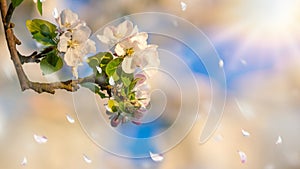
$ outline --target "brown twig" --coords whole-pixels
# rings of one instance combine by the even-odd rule
[[[12,16],[15,8],[10,4],[8,11],[7,8],[7,0],[0,0],[0,6],[2,22],[4,29],[7,45],[11,56],[11,60],[13,61],[22,91],[30,89],[38,93],[42,93],[44,92],[54,94],[56,89],[63,89],[71,92],[76,91],[79,87],[79,83],[90,82],[95,82],[95,77],[91,76],[74,80],[70,80],[62,82],[47,83],[43,83],[33,82],[29,80],[23,69],[22,64],[30,62],[39,62],[40,58],[47,53],[54,49],[49,47],[40,53],[35,52],[28,56],[24,56],[19,53],[16,48],[16,45],[20,45],[21,43],[15,36],[13,30],[14,24],[10,22]],[[105,89],[107,86],[99,83],[98,85]]]
[[[38,93],[42,93],[45,92],[53,94],[55,93],[55,89],[63,89],[67,91],[73,92],[78,90],[79,88],[79,84],[87,82],[95,82],[95,78],[93,76],[89,76],[89,77],[77,79],[75,80],[70,80],[62,82],[46,83],[29,82],[29,88],[27,89],[31,89]]]
[[[41,52],[39,53],[35,51],[36,52],[34,52],[30,55],[29,56],[25,56],[21,54],[18,51],[19,58],[22,64],[27,63],[39,63],[41,58],[45,56],[47,53],[51,52],[54,48],[55,47],[51,46],[46,48]]]

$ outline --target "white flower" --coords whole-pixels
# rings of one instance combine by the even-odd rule
[[[134,73],[137,68],[142,68],[140,69],[149,68],[157,68],[160,63],[158,56],[157,49],[156,45],[147,45],[148,34],[145,32],[140,32],[139,34],[137,27],[133,25],[130,21],[125,21],[116,27],[112,26],[104,29],[103,35],[97,35],[98,39],[104,43],[113,46],[115,46],[113,50],[114,50],[115,54],[120,57],[125,57],[122,63],[122,67],[123,71],[129,74]],[[153,70],[148,69],[148,75],[152,74]]]
[[[159,58],[158,57],[157,46],[155,45],[149,45],[143,50],[141,50],[136,53],[132,56],[126,56],[123,61],[122,64],[122,68],[124,72],[129,73],[133,73],[137,67],[140,67],[142,69],[150,76],[154,73],[156,68],[159,66],[160,62]]]
[[[147,44],[148,34],[144,32],[141,32],[132,37],[122,41],[120,43],[116,44],[115,51],[118,56],[122,56],[126,55],[130,56],[134,55],[134,54],[139,52],[147,47]]]
[[[78,16],[77,14],[72,12],[71,10],[67,9],[66,9],[62,11],[60,15],[56,20],[59,25],[59,28],[63,30],[61,31],[65,31],[69,29],[73,29],[81,24],[84,25],[85,25],[85,23],[79,20]]]
[[[75,29],[71,32],[66,32],[61,35],[60,38],[57,48],[59,52],[64,52],[64,59],[67,65],[72,67],[72,71],[75,78],[78,78],[77,67],[82,64],[83,58],[87,53],[92,53],[96,52],[95,42],[89,39],[90,33],[91,35],[91,30],[86,26],[81,25],[76,29]]]
[[[133,26],[133,23],[127,20],[123,22],[116,27],[112,26],[104,28],[103,35],[97,35],[97,37],[101,42],[110,45],[108,46],[113,46],[117,44],[119,42],[137,33],[138,31],[138,30],[137,26]]]

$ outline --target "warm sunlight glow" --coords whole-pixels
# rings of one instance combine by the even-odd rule
[[[242,9],[243,15],[242,17],[249,26],[259,32],[265,34],[275,34],[286,33],[284,32],[294,28],[297,23],[297,9],[299,4],[299,0],[251,0],[253,1],[248,1],[244,3]]]

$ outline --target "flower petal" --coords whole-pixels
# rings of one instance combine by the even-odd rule
[[[60,35],[60,39],[59,42],[57,46],[58,51],[62,52],[66,52],[68,47],[68,42],[70,39],[69,38],[65,36],[65,35],[64,33],[61,37]]]
[[[124,38],[126,36],[130,35],[131,31],[132,33],[133,27],[133,23],[127,20],[118,25],[117,30],[117,32],[116,32],[119,37],[120,35],[120,38]]]
[[[72,35],[73,40],[72,38],[72,40],[79,43],[83,43],[87,41],[91,33],[91,29],[89,27],[81,25],[82,26],[80,26],[76,29],[74,31]]]
[[[117,44],[115,48],[115,51],[118,56],[124,56],[126,54],[124,49],[123,48],[120,44]]]
[[[139,85],[145,82],[146,78],[146,76],[144,74],[140,73],[139,73],[135,75],[135,78],[138,78],[139,80],[136,85]]]
[[[132,65],[133,61],[133,57],[125,57],[122,63],[122,68],[124,72],[130,74],[134,72],[135,71],[135,67],[134,69]]]
[[[67,9],[66,9],[62,11],[60,15],[60,18],[61,26],[65,27],[69,27],[79,21],[78,19],[78,15],[77,14],[72,12],[71,10]]]
[[[70,48],[69,48],[65,54],[64,56],[64,60],[68,66],[73,66],[77,65],[77,57],[74,51],[74,49]]]
[[[148,35],[146,32],[142,32],[137,34],[131,38],[130,39],[131,42],[136,42],[137,46],[141,49],[145,49],[147,47],[147,43]]]

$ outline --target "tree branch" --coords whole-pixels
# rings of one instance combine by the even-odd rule
[[[79,88],[79,84],[87,82],[95,82],[95,80],[94,76],[89,76],[89,77],[77,79],[75,80],[69,80],[62,82],[45,83],[31,82],[28,83],[29,85],[27,89],[31,89],[38,93],[42,93],[45,92],[53,94],[55,93],[55,89],[63,89],[72,92],[77,91]]]
[[[8,9],[8,10],[5,16],[5,23],[9,24],[12,16],[15,9],[15,8],[12,4],[11,2]]]
[[[39,63],[41,58],[45,56],[48,53],[54,49],[54,48],[55,47],[51,46],[46,48],[41,52],[39,53],[35,51],[36,52],[34,52],[30,55],[29,56],[25,56],[21,54],[18,51],[19,58],[21,62],[21,64],[28,63]]]
[[[56,89],[63,89],[71,92],[75,91],[79,89],[79,84],[86,82],[96,82],[99,86],[105,90],[109,90],[107,84],[101,82],[101,83],[97,81],[94,76],[89,76],[84,78],[80,78],[75,80],[70,80],[62,82],[46,83],[31,82],[28,78],[23,69],[22,64],[32,62],[36,62],[36,63],[40,62],[40,58],[44,57],[44,55],[53,50],[53,47],[49,47],[45,49],[40,53],[34,52],[29,56],[24,56],[19,53],[16,48],[16,45],[20,45],[21,43],[15,36],[13,30],[14,24],[10,22],[12,16],[15,8],[10,4],[8,11],[7,8],[7,0],[0,0],[0,6],[2,22],[4,28],[5,36],[8,48],[11,56],[11,60],[13,61],[14,65],[19,81],[22,91],[30,89],[38,93],[46,92],[47,93],[54,94]]]

